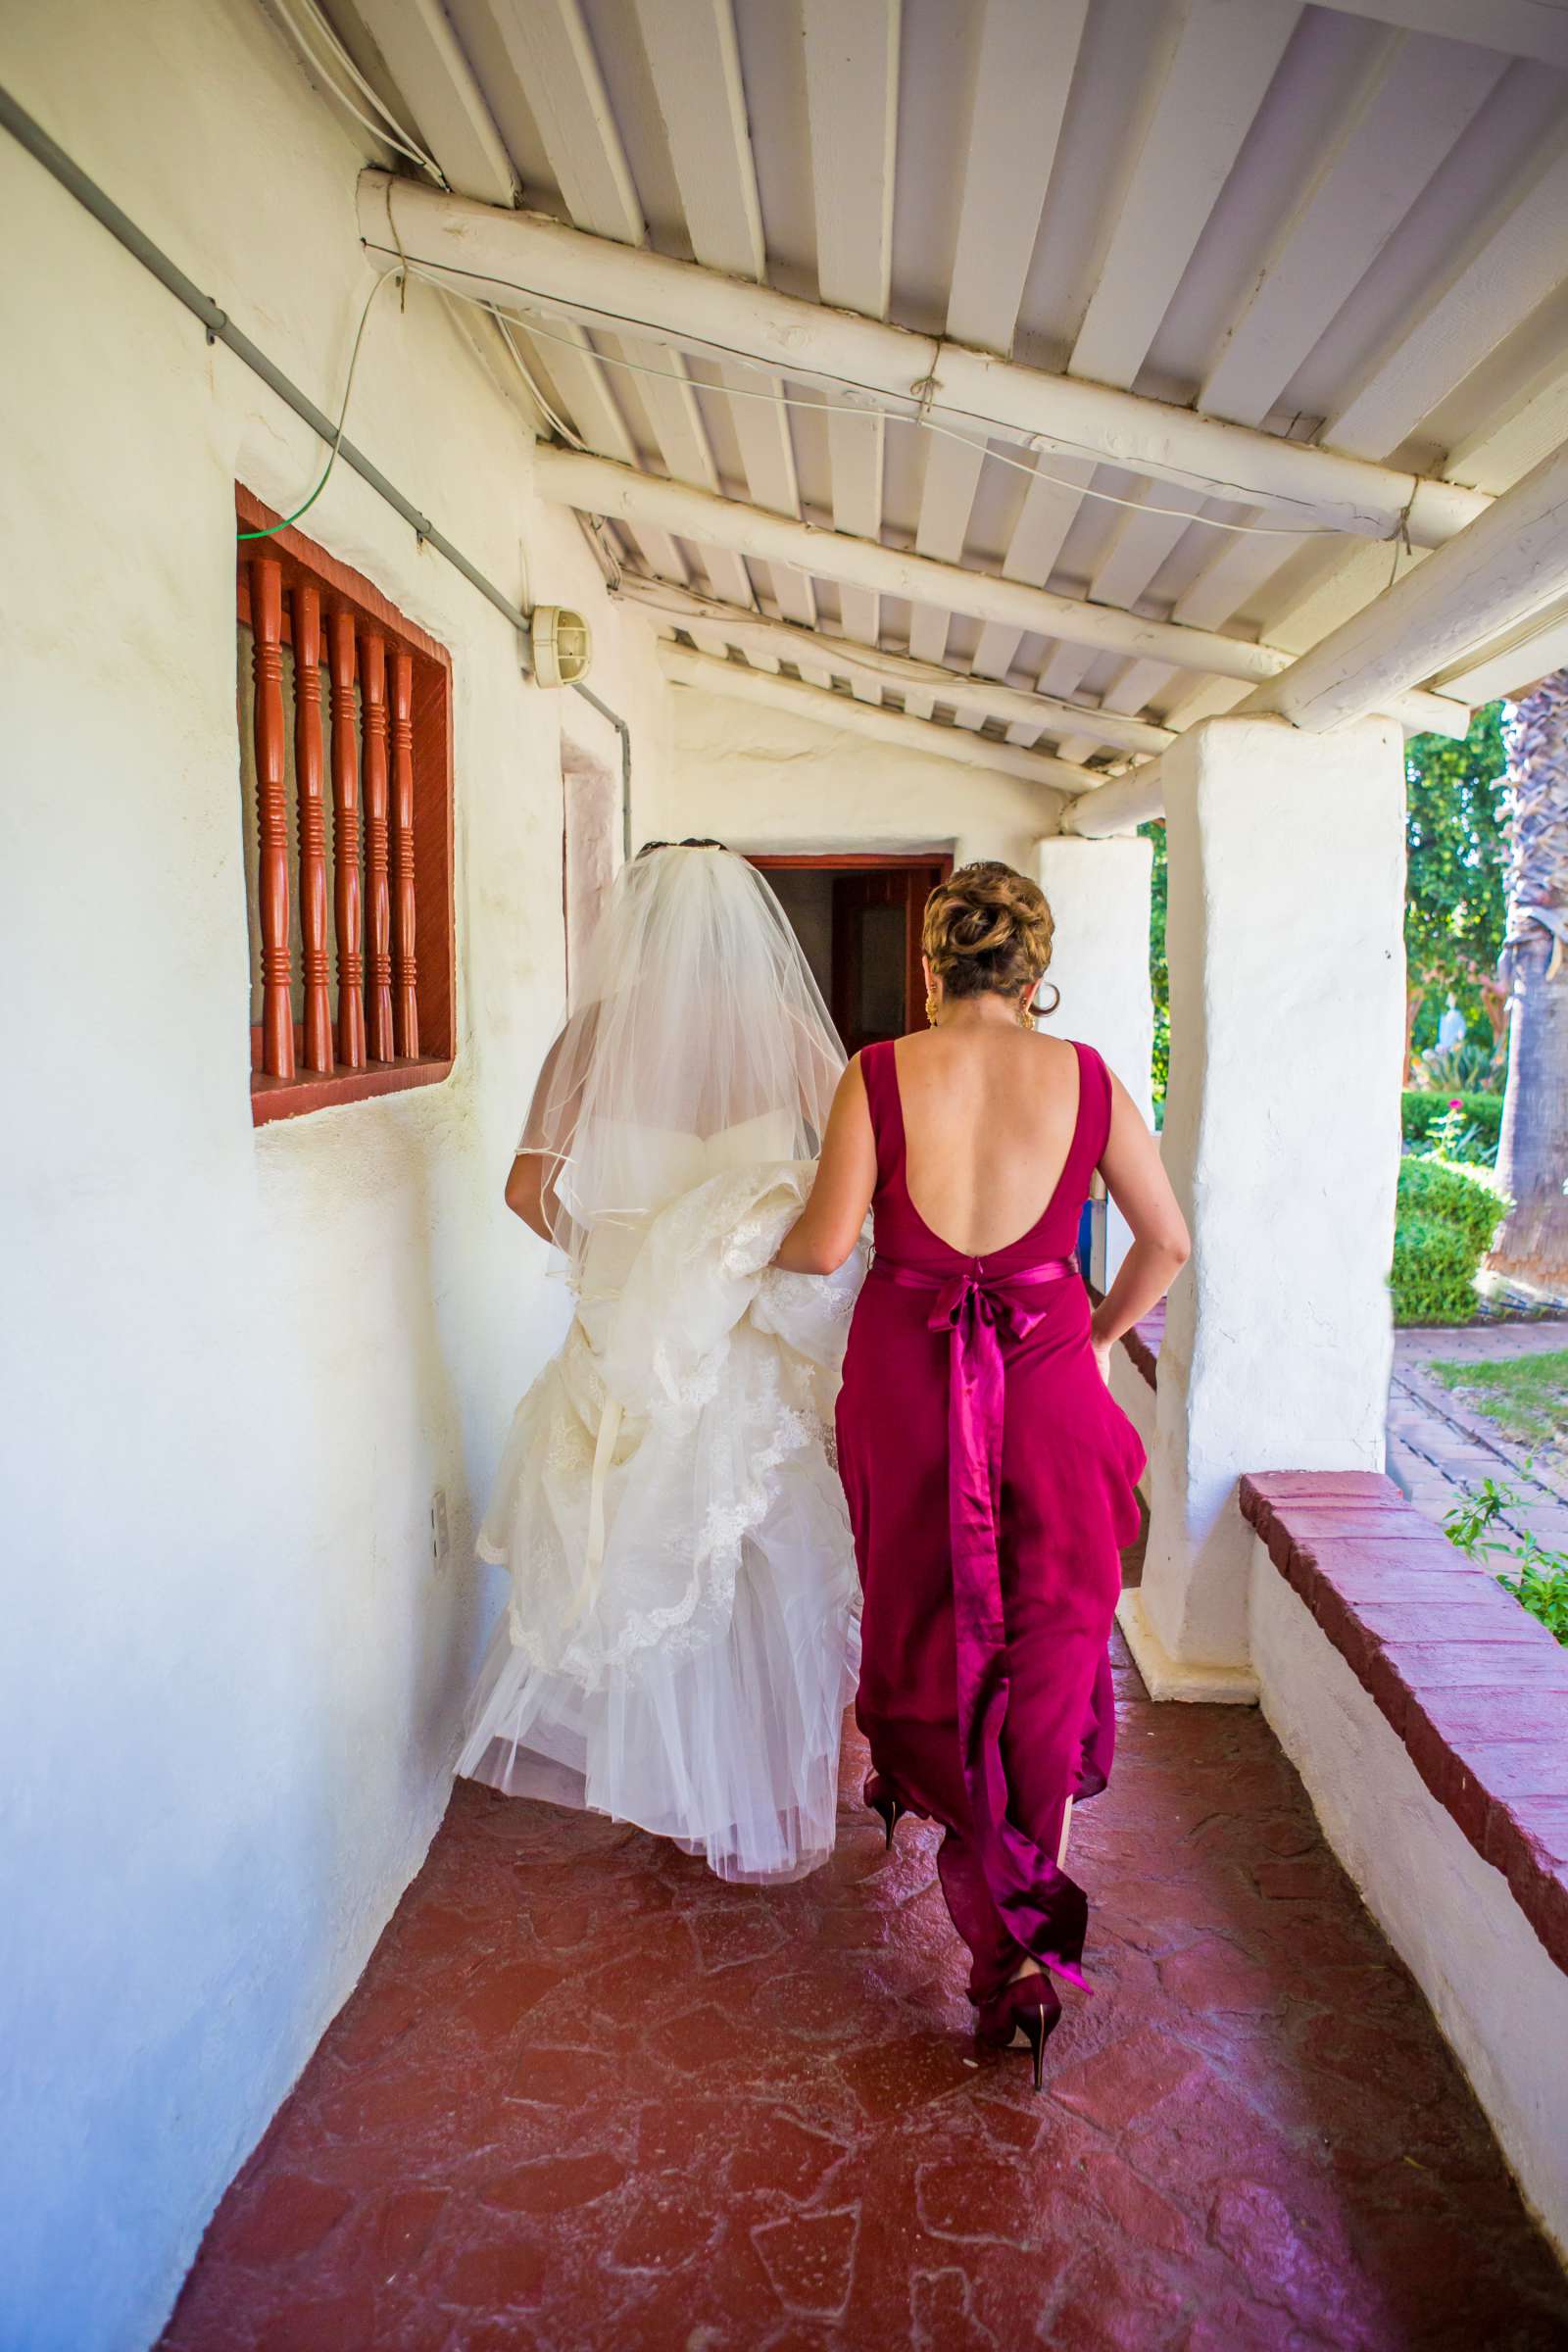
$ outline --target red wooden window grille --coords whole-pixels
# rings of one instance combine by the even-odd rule
[[[437,1081],[449,1074],[455,1054],[450,658],[445,650],[398,612],[369,582],[292,529],[239,545],[237,598],[242,771],[246,785],[247,891],[252,958],[251,1087],[255,1122]],[[259,529],[280,518],[242,488],[236,498],[240,529]]]

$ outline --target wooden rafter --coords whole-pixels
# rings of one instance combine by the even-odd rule
[[[1175,48],[1161,66],[1136,158],[1117,210],[1114,228],[1070,357],[1069,372],[1102,384],[1131,387],[1265,94],[1300,13],[1297,0],[1251,0],[1241,10],[1222,0],[1192,0],[1179,19]]]
[[[416,96],[416,116],[421,132],[450,185],[467,197],[509,208],[517,200],[516,174],[472,70],[438,0],[357,0],[358,13],[384,58],[399,88]]]
[[[695,260],[707,267],[760,283],[765,273],[765,251],[731,0],[635,0],[637,20]],[[750,497],[759,505],[785,514],[800,514],[799,489],[787,410],[756,395],[783,390],[778,377],[722,363],[716,380],[731,397],[730,411]],[[809,579],[790,565],[770,567],[775,602],[790,618],[809,626],[817,617]]]
[[[769,663],[788,662],[808,674],[814,668],[851,684],[863,683],[874,699],[890,688],[902,693],[906,713],[918,696],[923,717],[938,701],[954,708],[956,724],[979,728],[987,718],[1004,720],[1033,743],[1044,733],[1082,734],[1095,743],[1127,753],[1155,754],[1172,740],[1171,731],[1150,720],[1097,712],[1092,707],[1060,704],[1030,692],[788,623],[732,608],[690,591],[627,575],[615,590],[667,631],[676,628]]]
[[[1239,12],[1219,0],[1195,0],[1172,19],[1172,43],[1159,53],[1112,232],[1067,364],[1070,374],[1130,392],[1300,15],[1295,0],[1259,0]],[[1145,512],[1119,514],[1088,592],[1095,601],[1130,609],[1187,529],[1197,503],[1192,492],[1146,474],[1135,492]],[[1095,659],[1081,644],[1070,642],[1050,648],[1037,681],[1049,693],[1072,695]],[[1111,689],[1124,709],[1138,708],[1166,671],[1149,662],[1134,666],[1131,688],[1124,673]],[[1081,503],[1074,500],[1060,519],[1064,537]]]
[[[525,89],[549,166],[574,222],[612,249],[644,247],[648,233],[642,206],[580,0],[531,0],[528,8],[492,7],[494,25],[513,71]],[[681,356],[651,337],[633,333],[606,336],[605,357],[630,363],[637,405],[646,416],[662,464],[673,477],[714,488],[718,476],[697,400]],[[738,604],[753,602],[751,584],[742,563],[721,556],[717,585]],[[678,579],[687,576],[678,549],[668,540],[643,546],[653,566]],[[599,361],[584,337],[579,347],[598,371]],[[551,374],[562,346],[548,346]]]
[[[1231,322],[1197,404],[1204,413],[1258,426],[1284,395],[1297,369],[1363,276],[1372,257],[1409,209],[1506,69],[1506,60],[1483,49],[1390,35],[1383,40],[1330,149]],[[1216,547],[1190,605],[1173,615],[1200,626],[1223,625],[1255,583],[1284,565],[1297,551],[1278,539],[1215,534]],[[1146,593],[1182,535],[1182,525],[1134,514],[1120,526],[1090,587],[1097,600],[1130,605]],[[1173,673],[1164,665],[1140,661],[1111,683],[1102,699],[1119,709],[1139,709],[1168,685]],[[1075,686],[1082,666],[1059,661],[1045,672],[1045,682],[1065,692]],[[1225,697],[1204,691],[1195,709],[1223,708]]]
[[[1553,130],[1526,159],[1509,201],[1477,229],[1469,247],[1456,254],[1446,281],[1370,363],[1358,387],[1326,422],[1323,438],[1380,460],[1390,457],[1419,416],[1454,389],[1506,335],[1519,327],[1563,275],[1562,221],[1568,202],[1568,153]],[[1346,550],[1324,570],[1304,583],[1267,622],[1270,638],[1301,653],[1386,589],[1395,564],[1386,569],[1365,547]],[[1494,425],[1453,451],[1442,468],[1444,477],[1504,489],[1562,437],[1554,428],[1565,415],[1565,394],[1556,369],[1535,387],[1543,404],[1512,438]],[[1220,627],[1244,607],[1254,608],[1269,580],[1286,568],[1291,553],[1282,543],[1255,538],[1222,549],[1175,606],[1174,618]],[[1205,687],[1175,704],[1170,714],[1179,726],[1225,705]],[[1445,43],[1449,104],[1463,64]],[[1400,161],[1397,148],[1387,151],[1392,169]],[[1426,94],[1436,102],[1439,87],[1432,81]]]
[[[965,143],[956,237],[947,311],[947,332],[956,341],[1004,355],[1010,350],[1062,125],[1088,0],[986,0]],[[961,561],[985,454],[984,443],[931,438],[926,445],[915,543],[917,553],[950,562]],[[941,607],[919,605],[910,613],[910,650],[919,659],[940,662],[946,649],[950,614]],[[987,647],[975,665],[993,675],[1005,674],[1017,642],[1014,637],[998,670],[993,666],[999,648]]]
[[[705,546],[718,545],[765,560],[787,560],[822,576],[1025,629],[1254,683],[1288,667],[1292,657],[1268,646],[1196,630],[1035,589],[974,569],[947,564],[816,527],[571,452],[542,446],[534,455],[534,486],[542,498],[585,513],[649,522]],[[1457,706],[1430,695],[1402,698],[1396,714],[1409,725],[1463,734],[1467,716]]]
[[[795,715],[893,744],[897,748],[1018,777],[1068,794],[1087,792],[1099,781],[1094,772],[1068,764],[1051,755],[1024,750],[953,725],[942,724],[784,676],[661,641],[659,658],[665,674],[676,683],[777,708]]]
[[[1568,589],[1568,446],[1541,463],[1470,528],[1319,641],[1290,668],[1253,691],[1240,708],[1247,712],[1277,712],[1313,731],[1331,731],[1389,705],[1389,700],[1475,647],[1530,618]]]
[[[1337,10],[1459,42],[1474,41],[1484,35],[1487,45],[1503,53],[1568,69],[1568,14],[1553,6],[1542,6],[1539,0],[1486,0],[1485,15],[1478,16],[1475,0],[1333,0]]]
[[[1399,447],[1448,388],[1459,383],[1562,283],[1565,270],[1564,229],[1568,220],[1568,143],[1559,135],[1525,167],[1525,186],[1512,192],[1503,215],[1476,238],[1472,251],[1460,259],[1446,286],[1369,371],[1357,391],[1325,422],[1323,440],[1353,455],[1382,457]]]
[[[901,0],[861,0],[851,10],[839,0],[802,0],[808,126],[810,145],[818,286],[821,301],[877,320],[886,318],[891,284]],[[834,398],[826,417],[834,527],[873,539],[880,533],[885,454],[885,421],[860,405]],[[881,630],[876,594],[854,586],[846,590],[841,608],[847,632],[874,645]]]
[[[1205,417],[1145,397],[1049,372],[835,310],[645,251],[634,252],[529,213],[508,214],[369,171],[361,179],[360,220],[367,244],[496,300],[605,320],[633,321],[638,331],[720,356],[743,357],[801,380],[848,381],[864,386],[867,409],[892,401],[915,412],[934,369],[942,418],[996,437],[1109,461],[1151,476],[1290,512],[1296,523],[1382,539],[1406,526],[1414,544],[1440,544],[1485,509],[1485,495]]]
[[[1238,708],[1250,715],[1277,715],[1308,731],[1331,732],[1389,706],[1415,681],[1452,663],[1470,649],[1518,629],[1529,643],[1528,623],[1537,616],[1546,623],[1568,598],[1568,449],[1567,445],[1546,458],[1469,529],[1355,612],[1278,676],[1254,689]],[[1082,798],[1065,820],[1069,829],[1096,836],[1128,828],[1159,810],[1159,762],[1152,762]]]

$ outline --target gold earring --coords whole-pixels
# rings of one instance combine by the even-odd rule
[[[926,1018],[929,1026],[935,1026],[940,1008],[940,1002],[933,991],[928,990],[925,1005]]]

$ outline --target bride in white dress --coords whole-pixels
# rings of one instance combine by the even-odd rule
[[[576,1308],[566,1340],[518,1405],[477,1548],[510,1570],[512,1590],[473,1696],[459,1771],[512,1793],[582,1805],[675,1840],[727,1880],[795,1879],[819,1864],[833,1847],[840,1725],[858,1676],[858,1592],[846,1508],[830,1450],[834,1401],[861,1254],[829,1279],[774,1272],[768,1262],[805,1203],[844,1054],[779,902],[757,869],[717,844],[652,845],[619,871],[593,940],[577,1000],[541,1071],[507,1190],[510,1204],[565,1253]]]

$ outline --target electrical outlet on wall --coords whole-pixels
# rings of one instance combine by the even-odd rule
[[[444,1568],[450,1555],[450,1539],[447,1496],[444,1489],[437,1488],[432,1494],[430,1508],[431,1548],[434,1565],[438,1572]]]

